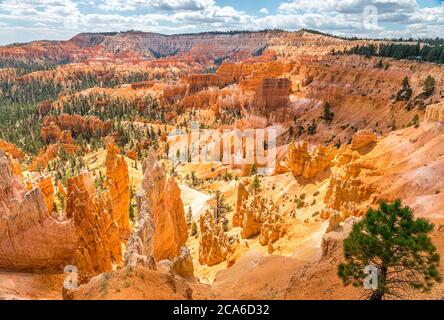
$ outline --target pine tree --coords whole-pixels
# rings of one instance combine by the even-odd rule
[[[377,210],[369,209],[364,219],[354,224],[351,233],[343,243],[345,262],[338,265],[338,275],[343,281],[344,285],[352,284],[357,287],[364,287],[364,282],[367,277],[363,270],[368,266],[374,266],[377,271],[377,279],[376,288],[364,288],[366,294],[369,299],[379,300],[388,297],[400,298],[406,295],[412,294],[414,290],[428,291],[434,283],[441,280],[438,270],[440,257],[428,234],[433,230],[434,226],[425,219],[413,217],[413,211],[408,207],[402,207],[400,199],[390,203],[382,202]]]
[[[188,209],[187,215],[186,217],[187,223],[189,226],[192,222],[193,217],[192,212],[191,205]]]
[[[193,172],[192,170],[191,174],[191,178],[190,176],[191,180],[192,186],[195,187],[198,185],[199,181],[199,180],[196,175],[194,170]]]
[[[225,202],[225,198],[221,192],[222,191],[217,190],[215,195],[215,199],[216,203],[214,209],[214,216],[217,222],[219,219],[223,218],[226,213],[231,210],[231,207]]]
[[[193,222],[192,225],[191,230],[191,234],[189,235],[193,236],[196,236],[198,232],[198,230],[196,222]]]
[[[428,75],[425,80],[424,83],[423,89],[425,93],[426,93],[429,95],[433,94],[433,93],[435,90],[436,80],[430,75]]]
[[[251,187],[251,191],[252,189],[254,193],[256,193],[260,190],[261,184],[261,182],[258,176],[259,175],[255,175],[252,182]]]
[[[327,101],[324,105],[323,110],[323,115],[320,117],[327,122],[331,122],[333,119],[334,115],[335,114],[330,111],[330,105]]]

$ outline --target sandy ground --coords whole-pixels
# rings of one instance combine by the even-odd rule
[[[211,199],[212,195],[207,194],[191,188],[181,183],[179,186],[181,190],[181,197],[184,205],[185,213],[188,213],[190,207],[192,211],[193,219],[197,220],[200,216],[205,210],[208,206],[207,201]]]
[[[30,299],[45,300],[49,299],[54,300],[62,299],[62,288],[65,275],[23,273],[5,272],[0,271],[0,300],[15,300]]]

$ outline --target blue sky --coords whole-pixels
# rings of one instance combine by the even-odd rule
[[[340,35],[374,37],[444,37],[444,8],[443,1],[433,0],[236,0],[79,0],[0,0],[0,44],[46,39],[51,40],[59,40],[68,39],[79,32],[92,32],[136,30],[159,32],[166,34],[222,30],[258,30],[268,28],[277,28],[289,30],[297,30],[301,28],[309,28]]]

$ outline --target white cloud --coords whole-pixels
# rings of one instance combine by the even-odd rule
[[[142,8],[152,8],[166,11],[181,10],[202,10],[214,6],[215,4],[214,0],[134,0],[130,1],[124,0],[104,0],[99,6],[101,9],[115,11],[133,11]]]
[[[302,28],[310,28],[336,34],[375,37],[390,37],[443,36],[444,24],[444,6],[420,8],[415,0],[286,0],[278,6],[276,14],[271,14],[268,8],[262,8],[257,13],[239,11],[235,7],[218,5],[218,0],[85,0],[78,1],[69,0],[0,0],[0,42],[27,41],[34,39],[43,39],[66,38],[80,32],[89,31],[123,31],[131,29],[164,33],[174,33],[222,30],[255,30],[269,28],[277,28],[295,30]],[[378,26],[365,27],[364,7],[374,5],[378,11]]]

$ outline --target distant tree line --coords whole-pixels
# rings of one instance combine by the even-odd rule
[[[0,97],[15,103],[31,103],[56,99],[62,93],[71,93],[94,87],[104,87],[111,88],[118,85],[137,82],[146,81],[150,79],[152,75],[145,71],[133,71],[133,72],[122,74],[117,74],[109,73],[104,76],[100,76],[93,72],[79,72],[66,75],[62,82],[56,80],[55,74],[43,79],[33,79],[26,81],[12,81],[9,79],[0,79]]]
[[[400,44],[396,43],[375,45],[377,44],[360,45],[353,47],[349,50],[345,50],[347,54],[356,54],[370,56],[388,57],[398,59],[411,59],[442,64],[444,64],[444,45],[438,45],[434,46],[426,45],[421,46],[419,42],[415,44],[405,44],[407,43]]]

